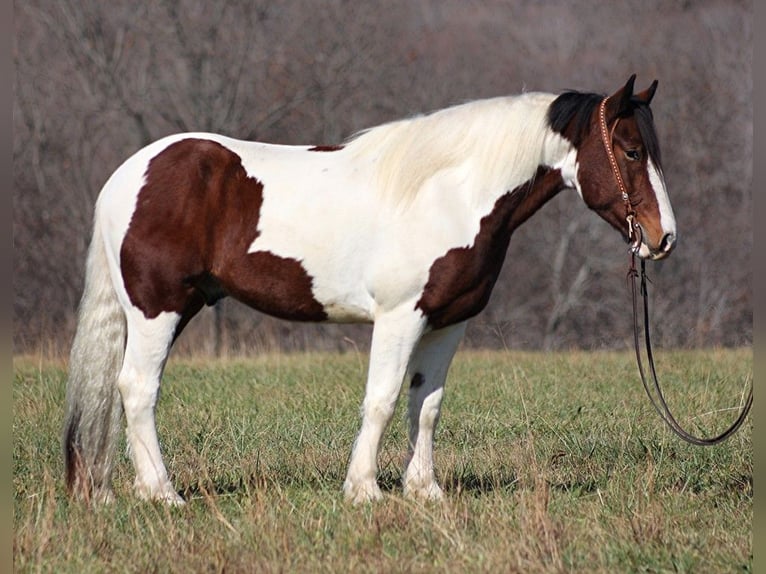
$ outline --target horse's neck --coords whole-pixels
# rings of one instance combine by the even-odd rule
[[[540,163],[531,177],[520,185],[514,188],[511,194],[518,196],[518,201],[509,215],[508,226],[511,233],[561,191],[567,187],[571,187],[575,177],[576,165],[576,151],[568,140],[556,133],[549,131],[542,141],[542,147],[540,151]]]
[[[547,123],[547,114],[535,109],[528,120],[521,122],[525,129],[527,135],[506,138],[513,144],[502,155],[515,166],[506,185],[490,193],[479,198],[479,203],[486,205],[493,205],[507,195],[513,196],[507,216],[511,231],[526,220],[564,188],[572,186],[576,176],[576,150],[568,139],[551,130]],[[484,187],[485,193],[492,188]],[[520,145],[523,149],[517,150]]]
[[[511,233],[566,187],[560,169],[540,165],[535,175],[529,180],[512,191],[510,195],[516,197],[513,208],[508,215],[507,229]]]

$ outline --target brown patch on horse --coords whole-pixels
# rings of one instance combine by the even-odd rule
[[[330,152],[339,151],[345,148],[343,145],[320,145],[309,148],[308,151],[317,152]]]
[[[190,138],[172,144],[150,161],[128,230],[121,247],[120,260],[124,283],[131,302],[151,319],[163,312],[176,312],[183,316],[176,335],[204,304],[212,304],[223,296],[230,295],[265,313],[292,320],[319,321],[327,318],[322,305],[312,297],[312,280],[299,261],[265,252],[247,253],[248,248],[259,234],[257,228],[263,197],[263,183],[247,174],[238,155],[216,142]]]
[[[620,173],[625,185],[631,205],[642,228],[645,240],[653,249],[659,249],[660,243],[664,235],[659,216],[659,207],[656,196],[648,179],[648,154],[643,144],[642,137],[635,116],[632,114],[619,120],[611,136],[611,142]],[[583,142],[577,152],[577,161],[579,165],[578,176],[581,182],[584,202],[624,236],[627,231],[626,215],[627,211],[614,173],[610,165],[601,139],[595,136]],[[640,150],[641,160],[629,160],[626,155],[626,150]],[[592,128],[594,135],[598,133],[599,127],[594,124]]]
[[[471,247],[452,248],[432,264],[425,288],[415,307],[423,312],[432,328],[438,329],[469,319],[483,310],[487,303],[502,266],[513,231],[531,216],[546,202],[565,187],[559,170],[540,167],[533,178],[498,199],[490,213],[481,219],[480,228]]]

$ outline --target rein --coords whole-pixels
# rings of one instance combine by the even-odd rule
[[[682,439],[692,444],[700,446],[708,446],[717,444],[727,439],[737,431],[744,421],[751,408],[753,401],[752,381],[746,401],[737,418],[727,429],[717,436],[709,438],[698,437],[683,429],[671,412],[662,393],[655,369],[649,330],[648,280],[645,269],[645,260],[641,259],[640,284],[640,291],[643,298],[643,316],[644,336],[648,365],[657,399],[656,400],[648,383],[640,351],[639,316],[636,281],[639,275],[635,265],[635,254],[632,252],[630,269],[628,275],[631,285],[633,309],[634,341],[637,362],[641,380],[647,395],[658,414],[673,432]]]
[[[605,117],[605,106],[608,98],[604,98],[599,107],[599,119],[602,141],[623,200],[625,204],[629,238],[632,242],[630,250],[631,256],[630,268],[627,275],[631,285],[634,333],[634,344],[638,368],[643,386],[650,401],[662,420],[676,435],[685,441],[698,446],[710,446],[723,442],[738,430],[748,415],[753,403],[753,390],[751,381],[749,393],[737,419],[721,434],[709,438],[695,436],[684,429],[670,411],[659,384],[654,363],[649,326],[648,279],[645,268],[645,259],[640,260],[640,292],[643,299],[643,325],[645,349],[653,385],[654,395],[648,382],[640,348],[640,338],[637,279],[639,275],[635,260],[642,241],[641,227],[635,222],[635,213],[630,204],[628,194],[611,145],[612,137],[608,130]]]

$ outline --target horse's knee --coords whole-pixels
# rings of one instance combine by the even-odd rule
[[[123,372],[118,379],[117,386],[121,396],[124,410],[128,416],[133,413],[147,409],[152,409],[156,403],[157,396],[159,389],[159,381],[153,380],[151,378],[141,377],[134,372]]]
[[[395,411],[396,401],[395,399],[375,397],[369,397],[364,400],[362,410],[364,419],[368,422],[380,423],[385,424],[389,421]]]

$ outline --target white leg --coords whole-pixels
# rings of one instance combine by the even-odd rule
[[[409,458],[404,478],[404,494],[427,500],[440,500],[443,494],[435,479],[433,459],[433,445],[435,428],[438,422],[446,376],[454,354],[463,336],[466,324],[462,323],[429,333],[423,337],[412,356],[407,372],[407,377],[410,381],[409,398]]]
[[[372,339],[370,362],[366,391],[362,409],[362,424],[352,452],[344,488],[346,498],[356,504],[381,498],[382,494],[376,480],[377,470],[377,458],[382,436],[392,416],[411,354],[423,331],[425,323],[419,312],[414,312],[414,305],[387,314],[376,319]]]
[[[124,364],[118,379],[118,387],[121,394],[127,422],[127,432],[128,444],[136,472],[135,489],[138,496],[144,499],[160,500],[172,504],[183,504],[183,500],[175,491],[170,481],[162,459],[155,423],[155,410],[162,374],[179,316],[173,313],[161,313],[157,318],[148,320],[141,316],[129,315],[127,340]]]

